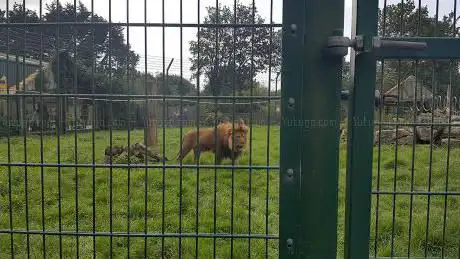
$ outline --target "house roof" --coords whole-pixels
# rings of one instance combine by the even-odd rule
[[[417,100],[422,100],[431,99],[433,96],[432,92],[425,87],[417,80],[415,76],[411,75],[406,78],[405,80],[400,83],[399,88],[399,95],[398,92],[398,85],[396,85],[387,91],[384,95],[399,96],[400,101],[413,101],[415,96]]]

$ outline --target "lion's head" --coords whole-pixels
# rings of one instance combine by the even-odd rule
[[[244,149],[246,146],[247,139],[248,127],[241,118],[236,126],[234,126],[234,130],[231,123],[227,123],[227,133],[228,148],[232,151],[236,153],[241,153]]]

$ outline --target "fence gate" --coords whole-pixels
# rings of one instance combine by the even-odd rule
[[[352,38],[343,37],[344,0],[284,1],[283,69],[280,186],[280,258],[334,258],[338,255],[345,258],[425,257],[460,258],[460,249],[458,213],[459,175],[451,165],[458,162],[458,152],[453,146],[458,144],[458,110],[455,92],[458,96],[458,62],[460,45],[457,26],[457,0],[445,5],[435,2],[422,7],[420,1],[396,1],[392,4],[375,0],[354,0],[352,8]],[[339,152],[339,112],[341,99],[348,99],[347,134],[347,152]],[[351,92],[342,91],[342,61],[350,49]],[[339,175],[339,153],[346,158],[346,174]],[[444,107],[435,106],[436,95],[443,95],[442,99],[447,100]],[[396,116],[382,114],[389,108],[397,109]],[[405,104],[412,112],[403,116],[401,106]],[[398,85],[388,90],[388,84]],[[379,123],[373,122],[377,114]],[[408,84],[410,78],[416,83]],[[427,90],[423,83],[430,85]]]

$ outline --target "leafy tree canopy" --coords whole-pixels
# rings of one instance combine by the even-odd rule
[[[215,28],[204,27],[199,30],[199,41],[190,41],[190,51],[192,55],[191,61],[192,63],[191,69],[195,78],[203,75],[207,81],[204,92],[215,95],[231,95],[234,84],[237,91],[248,89],[257,73],[264,72],[271,66],[273,71],[278,71],[281,61],[281,30],[276,31],[272,28],[266,27],[243,27],[233,28],[230,26]],[[204,24],[264,24],[265,20],[259,15],[257,9],[251,5],[237,4],[235,13],[232,7],[227,6],[211,7],[207,8],[208,15],[205,17]]]
[[[0,44],[0,51],[38,59],[42,58],[48,61],[59,52],[68,52],[84,70],[88,70],[94,65],[97,71],[106,73],[110,70],[113,75],[119,75],[126,74],[128,70],[134,71],[139,61],[139,57],[124,40],[123,27],[116,25],[110,26],[104,18],[96,14],[92,15],[86,6],[79,1],[75,7],[72,3],[67,3],[63,6],[56,1],[45,6],[42,16],[43,23],[50,25],[42,26],[11,27],[7,28],[3,26],[0,30],[0,40],[6,44]],[[40,23],[40,18],[36,11],[24,8],[22,4],[15,3],[6,16],[6,10],[0,10],[0,22],[20,23],[24,22],[31,23]],[[76,22],[92,22],[107,23],[107,26],[86,26],[64,25],[56,26],[57,22]]]
[[[154,78],[155,83],[158,85],[159,91],[160,94],[171,95],[196,95],[197,91],[195,85],[188,80],[177,75],[168,75],[163,76],[163,73],[158,73]]]

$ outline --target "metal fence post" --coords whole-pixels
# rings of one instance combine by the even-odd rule
[[[280,258],[336,258],[337,246],[337,214],[339,153],[340,97],[342,56],[324,56],[324,50],[329,36],[339,33],[343,30],[343,18],[344,2],[339,0],[306,0],[298,2],[285,1],[284,5],[283,68],[282,104],[283,110],[281,147],[280,234]]]
[[[344,258],[369,258],[369,239],[372,173],[373,158],[373,123],[375,99],[376,60],[373,52],[363,52],[356,55],[352,48],[350,57],[351,67],[351,72],[354,78],[354,83],[351,92],[351,97],[349,101],[348,128],[347,164],[345,222],[345,235]],[[378,0],[353,0],[352,39],[357,35],[369,36],[373,36],[377,34],[377,20]]]
[[[300,144],[298,140],[300,137],[300,128],[295,125],[296,120],[300,119],[301,97],[303,82],[302,66],[303,68],[304,16],[305,1],[283,1],[283,18],[282,55],[283,61],[282,65],[281,92],[280,158],[280,193],[279,216],[280,228],[279,249],[279,258],[298,258],[298,252],[301,247],[298,243],[300,239],[299,233],[299,201],[300,177],[301,173],[300,168]]]

